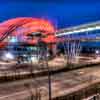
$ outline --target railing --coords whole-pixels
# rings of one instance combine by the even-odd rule
[[[98,99],[94,96],[96,96],[100,95],[100,82],[96,82],[98,83],[90,84],[89,86],[74,92],[69,94],[57,97],[53,98],[53,100],[96,100],[100,100],[100,98]],[[92,98],[93,97],[93,99],[89,99]],[[95,98],[96,99],[94,99],[94,98]]]

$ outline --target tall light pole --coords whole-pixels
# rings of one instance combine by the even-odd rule
[[[30,36],[30,37],[34,37],[37,38],[37,42],[38,54],[37,55],[42,57],[42,61],[44,62],[45,61],[46,62],[45,65],[48,71],[48,84],[49,94],[48,92],[49,96],[49,100],[52,100],[52,93],[51,89],[52,91],[51,86],[51,74],[50,69],[48,63],[47,52],[46,54],[47,50],[47,44],[42,40],[42,36],[43,37],[41,33],[43,32],[34,32],[36,33],[32,33]]]
[[[42,36],[41,34],[38,38],[38,43],[37,41],[38,46],[40,49],[40,56],[44,57],[43,58],[42,60],[45,60],[46,64],[45,64],[48,71],[48,82],[49,96],[49,100],[52,100],[52,93],[51,89],[52,91],[51,86],[51,74],[50,69],[48,64],[47,51],[47,44],[42,40]]]
[[[47,63],[48,75],[48,81],[49,93],[49,100],[52,100],[52,93],[51,80],[51,73],[50,69],[48,65],[48,61],[46,61]]]

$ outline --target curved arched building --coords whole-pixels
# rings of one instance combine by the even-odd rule
[[[48,43],[50,42],[54,42],[55,38],[54,35],[55,29],[51,22],[43,19],[35,18],[26,17],[23,17],[19,18],[11,19],[0,24],[0,39],[2,42],[10,36],[14,36],[18,37],[18,35],[23,37],[24,41],[26,39],[28,34],[34,33],[36,32],[40,32],[44,35],[46,35],[46,38],[42,39]],[[36,39],[34,39],[30,42],[35,42],[34,40]],[[7,42],[9,42],[8,40]]]
[[[13,45],[13,48],[15,44],[19,49],[19,44],[23,44],[34,45],[37,43],[38,39],[36,36],[36,34],[41,34],[42,37],[41,37],[44,42],[48,44],[52,44],[56,42],[55,32],[56,30],[52,23],[50,21],[43,19],[28,17],[19,17],[21,18],[16,18],[8,20],[4,22],[0,23],[0,48],[12,48],[11,45]],[[50,45],[49,47],[53,48],[52,46],[54,45]]]

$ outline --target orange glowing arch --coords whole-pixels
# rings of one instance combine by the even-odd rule
[[[47,20],[43,19],[36,18],[26,17],[19,17],[21,18],[16,18],[8,20],[0,24],[0,39],[4,34],[5,32],[9,32],[10,30],[10,26],[14,25],[12,26],[19,26],[12,31],[11,32],[9,35],[11,35],[15,36],[19,34],[20,32],[24,34],[24,36],[26,36],[31,33],[33,32],[37,32],[42,31],[42,34],[45,35],[49,33],[46,38],[43,38],[44,41],[48,43],[51,43],[56,41],[55,34],[54,36],[55,30],[55,29],[51,22]],[[7,44],[3,42],[1,43],[0,44],[2,46]],[[28,42],[33,43],[36,41],[34,40]]]

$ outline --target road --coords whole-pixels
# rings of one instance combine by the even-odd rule
[[[52,97],[59,96],[57,95],[62,95],[66,93],[67,94],[75,90],[76,89],[77,91],[77,89],[82,87],[82,85],[90,84],[92,82],[96,80],[100,81],[100,67],[94,66],[96,67],[89,68],[85,68],[81,69],[68,72],[61,73],[53,75],[52,78]],[[0,100],[27,100],[28,97],[33,94],[36,95],[36,90],[41,92],[40,93],[42,98],[42,100],[48,100],[48,78],[46,77],[38,77],[40,78],[32,79],[23,80],[12,82],[11,82],[0,84]]]
[[[26,75],[31,73],[29,72],[35,73],[39,73],[45,71],[47,71],[47,67],[45,65],[44,67],[39,65],[38,63],[38,65],[33,63],[27,63],[17,64],[16,66],[16,61],[10,61],[8,62],[0,61],[0,78],[5,76],[9,76],[22,75]],[[59,70],[65,67],[66,63],[66,58],[65,60],[64,56],[60,56],[62,57],[57,57],[52,60],[51,59],[48,63],[49,67],[49,69],[53,71],[58,70]],[[95,63],[99,63],[100,59],[100,57],[95,58],[93,57],[86,57],[80,56],[79,58],[78,56],[79,62],[74,64],[78,67],[82,65],[85,66],[87,64]]]

